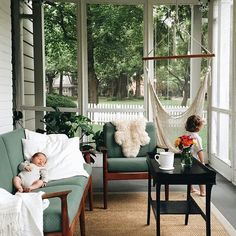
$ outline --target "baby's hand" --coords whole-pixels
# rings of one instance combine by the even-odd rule
[[[24,169],[29,172],[33,169],[32,168],[30,165],[27,165]]]

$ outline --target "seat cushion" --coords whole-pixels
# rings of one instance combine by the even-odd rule
[[[148,171],[148,167],[146,161],[146,157],[142,157],[130,158],[123,157],[119,158],[108,158],[107,162],[108,164],[108,172],[144,172]]]
[[[83,176],[75,176],[73,177],[67,178],[51,181],[48,182],[47,187],[63,185],[76,185],[82,187],[84,190],[86,186],[88,181],[88,178]],[[90,164],[86,164],[85,162],[84,167],[85,169],[90,176],[92,173],[92,166]]]
[[[83,195],[83,188],[79,186],[71,185],[61,185],[63,186],[58,186],[46,187],[35,190],[38,191],[43,191],[47,193],[64,191],[68,190],[72,190],[72,192],[68,194],[67,200],[68,206],[69,222],[70,226],[79,208],[80,203]],[[43,218],[44,232],[62,231],[61,230],[61,202],[59,198],[50,198],[49,200],[50,202],[49,207],[44,210]]]

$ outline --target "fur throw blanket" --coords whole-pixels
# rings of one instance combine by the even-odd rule
[[[115,139],[116,143],[122,146],[122,151],[125,157],[135,157],[139,154],[140,146],[144,146],[150,142],[150,138],[145,130],[146,126],[146,119],[139,119],[134,121],[120,120],[116,120],[111,123],[116,126]]]

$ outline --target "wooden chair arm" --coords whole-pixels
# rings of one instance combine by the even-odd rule
[[[68,235],[69,229],[69,223],[68,210],[67,197],[70,192],[73,192],[70,190],[66,190],[68,191],[54,192],[50,193],[46,193],[42,195],[42,199],[51,198],[59,197],[61,200],[61,217],[62,235],[64,236]]]
[[[91,163],[91,159],[90,150],[85,150],[81,151],[85,160],[85,162],[90,164]]]
[[[55,192],[49,193],[45,193],[42,195],[42,199],[45,199],[58,197],[60,198],[67,197],[67,195],[71,192],[73,191],[70,190],[66,190],[68,191]]]

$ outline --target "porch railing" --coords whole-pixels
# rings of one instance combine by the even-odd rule
[[[122,119],[131,120],[142,117],[144,116],[145,110],[143,105],[121,104],[90,104],[92,103],[88,104],[88,117],[96,124],[102,125],[106,122],[108,122],[117,119]],[[164,106],[165,110],[171,115],[176,116],[180,115],[189,107],[179,106]],[[207,111],[204,111],[203,115],[206,121]]]

